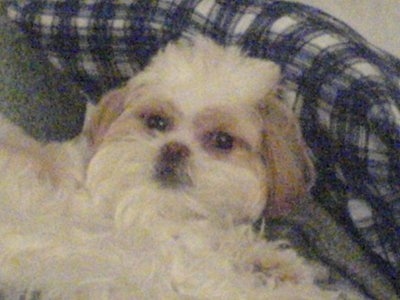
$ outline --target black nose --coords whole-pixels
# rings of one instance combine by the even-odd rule
[[[182,162],[187,159],[190,155],[190,149],[184,144],[177,142],[170,142],[162,147],[160,153],[160,157],[162,161],[173,164],[178,164]]]
[[[156,163],[155,170],[155,178],[164,185],[172,187],[188,184],[190,181],[187,171],[187,163],[191,153],[190,149],[184,144],[179,142],[171,142],[164,145],[160,150],[159,156]]]

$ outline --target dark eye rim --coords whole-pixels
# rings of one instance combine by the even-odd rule
[[[167,117],[160,113],[148,113],[144,114],[139,115],[142,119],[144,124],[148,129],[152,130],[156,130],[162,132],[169,130],[172,126],[172,121]]]
[[[205,138],[207,147],[208,146],[215,150],[222,152],[231,152],[236,146],[236,138],[228,132],[221,130],[216,130],[206,134],[206,138]]]

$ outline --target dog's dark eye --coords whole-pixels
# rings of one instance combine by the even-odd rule
[[[145,118],[145,120],[146,126],[150,129],[152,129],[160,131],[166,131],[170,125],[170,122],[168,118],[158,115],[150,115]]]
[[[221,150],[228,151],[233,149],[234,148],[235,140],[229,133],[222,131],[218,131],[216,132],[211,134],[210,139],[211,137],[211,142],[213,147],[218,149]]]

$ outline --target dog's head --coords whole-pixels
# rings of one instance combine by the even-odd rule
[[[190,44],[181,42],[169,45],[157,55],[146,69],[129,81],[125,87],[112,91],[103,97],[89,124],[87,132],[94,152],[88,171],[88,182],[101,198],[105,211],[112,212],[126,193],[145,190],[154,205],[177,211],[183,209],[203,216],[230,217],[235,221],[254,220],[264,211],[265,215],[272,217],[286,214],[292,205],[307,192],[313,177],[313,170],[295,118],[288,109],[276,99],[275,94],[279,79],[279,68],[271,62],[245,57],[236,46],[224,48],[204,38],[197,38]]]

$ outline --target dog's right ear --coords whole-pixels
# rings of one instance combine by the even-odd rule
[[[111,91],[107,93],[101,98],[99,102],[89,114],[87,118],[85,131],[89,141],[90,146],[95,147],[102,141],[109,128],[114,121],[121,115],[124,110],[125,104],[125,100],[126,88],[119,88]]]

